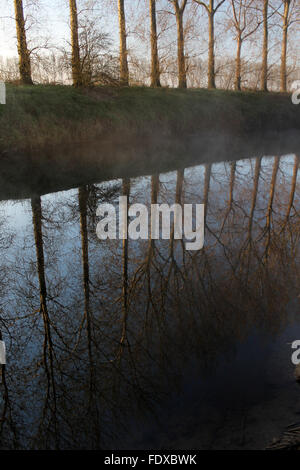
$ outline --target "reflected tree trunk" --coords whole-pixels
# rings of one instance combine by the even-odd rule
[[[90,307],[90,280],[89,257],[89,245],[87,223],[87,208],[89,193],[87,185],[79,188],[78,194],[80,217],[81,251],[82,257],[83,280],[84,300],[84,316],[86,323],[86,329],[88,350],[89,368],[89,401],[88,408],[90,413],[93,412],[96,414],[92,418],[94,422],[94,430],[97,448],[100,448],[100,431],[99,422],[100,424],[99,412],[97,404],[97,398],[95,376],[95,369],[92,346],[92,319]]]
[[[151,227],[150,226],[149,236],[149,240],[147,257],[145,267],[146,274],[147,280],[147,293],[148,291],[147,299],[144,330],[147,331],[148,313],[149,315],[150,305],[157,314],[157,310],[153,299],[152,293],[151,276],[151,266],[153,258],[155,255],[155,241],[152,237]],[[158,204],[159,182],[159,176],[160,175],[156,174],[151,176],[151,204]]]
[[[31,203],[33,222],[34,237],[35,241],[37,264],[37,270],[39,283],[40,299],[40,312],[42,315],[44,327],[44,344],[43,357],[48,386],[45,408],[46,409],[50,399],[50,394],[52,390],[53,408],[51,407],[54,423],[54,427],[56,448],[59,448],[59,437],[57,423],[57,401],[56,386],[54,372],[54,350],[51,331],[51,323],[48,311],[47,302],[47,292],[45,274],[44,249],[42,230],[42,213],[41,200],[39,196],[37,196],[31,199]]]
[[[155,251],[156,250],[155,241],[152,237],[152,220],[150,219],[149,233],[149,237],[148,246],[144,262],[138,267],[133,276],[132,285],[136,286],[143,282],[143,278],[145,275],[146,283],[147,295],[147,299],[145,311],[144,331],[147,332],[147,326],[148,316],[151,306],[155,312],[158,313],[152,295],[152,286],[151,267],[156,264],[154,264]],[[151,204],[157,204],[158,199],[159,187],[159,176],[160,175],[156,174],[151,176]]]
[[[6,365],[1,363],[0,368],[0,389],[3,388],[2,398],[3,406],[2,411],[0,414],[0,442],[1,444],[4,433],[7,440],[8,436],[8,429],[10,429],[12,434],[12,440],[14,447],[14,449],[18,449],[18,443],[17,432],[16,427],[13,421],[11,403],[9,395],[9,391],[6,378]],[[0,341],[4,340],[3,339],[1,329],[0,332]]]
[[[212,164],[207,164],[205,165],[204,184],[204,193],[203,197],[204,209],[204,222],[206,226],[207,217],[208,205],[208,201],[210,186],[211,173],[212,169]]]
[[[278,171],[279,169],[280,157],[276,156],[274,160],[272,175],[270,186],[268,206],[266,216],[266,225],[265,230],[267,234],[265,254],[264,258],[267,262],[269,253],[271,238],[271,230],[272,222],[273,206],[277,177]]]
[[[126,228],[126,232],[123,240],[122,259],[122,273],[123,277],[122,288],[122,334],[120,342],[122,348],[128,342],[127,331],[128,309],[128,208],[127,206],[126,221],[125,220]],[[127,197],[127,201],[129,204],[130,188],[130,179],[125,178],[123,181],[123,185],[122,194]]]
[[[262,157],[257,157],[255,165],[254,178],[254,182],[252,196],[251,207],[249,217],[247,234],[247,238],[244,246],[242,247],[240,257],[241,260],[244,260],[244,256],[247,255],[247,259],[245,264],[241,263],[241,276],[242,274],[242,270],[245,265],[246,271],[245,282],[247,285],[250,269],[250,265],[252,257],[251,257],[253,245],[252,235],[254,216],[257,200],[261,167]],[[247,246],[249,248],[247,251]]]
[[[236,162],[232,162],[231,164],[230,179],[230,187],[229,200],[228,205],[230,209],[232,208],[233,200],[233,195],[235,180],[236,166]]]
[[[271,220],[273,209],[273,204],[275,192],[276,183],[279,166],[280,158],[278,156],[274,158],[274,161],[272,175],[270,186],[269,199],[267,212],[266,216],[267,218],[267,227],[269,228],[271,224]]]
[[[220,233],[222,233],[226,222],[229,215],[232,209],[233,205],[233,196],[235,181],[236,166],[236,162],[231,162],[230,165],[230,173],[229,192],[229,196],[228,203],[221,229]]]
[[[291,211],[294,203],[295,193],[296,192],[297,180],[299,165],[299,156],[295,154],[294,161],[293,172],[292,177],[291,188],[287,210],[281,231],[282,232],[285,228],[289,220]]]
[[[156,174],[151,176],[151,204],[157,204],[158,199],[159,185],[159,176],[160,175]],[[152,239],[152,233],[150,228],[149,246],[148,255],[148,262],[151,261],[151,258],[153,254],[155,244],[155,240]]]
[[[261,169],[261,165],[262,157],[260,157],[256,159],[255,169],[254,180],[254,184],[252,196],[251,210],[250,211],[248,227],[248,236],[249,240],[251,239],[252,235],[253,222],[255,209],[256,205],[258,190],[260,173]]]
[[[80,222],[81,246],[83,277],[84,303],[84,316],[86,321],[86,325],[88,349],[90,376],[90,400],[92,395],[94,387],[94,370],[92,348],[91,320],[90,307],[90,287],[89,264],[88,243],[87,220],[87,211],[88,191],[86,186],[81,186],[78,195],[79,200]]]
[[[169,254],[168,261],[170,260],[170,263],[168,271],[164,279],[163,270],[162,273],[163,282],[161,292],[161,299],[163,307],[167,296],[168,289],[171,279],[174,282],[173,289],[178,289],[178,280],[176,274],[178,274],[183,278],[182,271],[182,267],[178,262],[174,254],[175,228],[176,219],[174,213],[174,220],[170,234]],[[176,176],[176,182],[175,203],[181,206],[182,202],[182,198],[184,178],[184,170],[178,170]],[[183,267],[185,267],[185,259],[184,244],[182,239],[181,239],[183,259]],[[174,277],[171,276],[174,271]]]
[[[178,170],[177,173],[176,183],[175,202],[177,204],[182,205],[183,183],[184,185],[184,170]],[[170,256],[173,260],[174,258],[174,245],[175,219],[173,224],[170,239]]]

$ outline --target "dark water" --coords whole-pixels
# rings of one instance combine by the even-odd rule
[[[0,410],[2,417],[0,427],[2,448],[67,449],[256,449],[267,447],[289,424],[300,422],[300,389],[294,378],[291,343],[300,338],[299,293],[300,260],[299,255],[299,238],[300,234],[298,156],[288,155],[281,157],[253,158],[224,163],[206,164],[152,176],[113,180],[21,201],[1,202],[0,328],[7,347],[7,365],[2,376]],[[119,195],[129,195],[130,203],[205,203],[205,244],[201,251],[187,251],[180,240],[100,241],[96,235],[96,209],[101,202],[117,203]]]

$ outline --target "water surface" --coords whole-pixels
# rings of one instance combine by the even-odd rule
[[[1,235],[0,246],[1,332],[7,346],[7,366],[3,372],[0,427],[2,448],[67,449],[256,449],[267,447],[290,424],[300,421],[300,390],[293,377],[294,367],[291,361],[291,343],[300,337],[299,296],[299,238],[300,234],[298,157],[292,154],[280,157],[260,157],[192,166],[165,173],[109,180],[98,184],[83,184],[79,188],[43,195],[33,194],[31,199],[2,201],[0,208]],[[130,203],[205,203],[205,245],[201,251],[187,251],[181,240],[112,240],[100,241],[96,235],[96,209],[101,202],[117,203],[120,195],[128,195]]]

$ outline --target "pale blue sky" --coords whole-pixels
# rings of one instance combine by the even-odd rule
[[[69,40],[70,33],[68,24],[69,10],[68,0],[38,0],[39,8],[38,13],[34,15],[38,20],[38,24],[35,25],[33,31],[27,35],[30,36],[49,37],[51,44],[56,46],[64,43]],[[17,54],[15,32],[14,13],[13,0],[0,0],[1,7],[0,20],[0,55],[5,56],[12,56]],[[101,17],[101,4],[104,5],[103,2],[99,2],[99,10],[95,13]],[[117,25],[113,18],[109,18],[114,30]],[[33,0],[27,0],[29,4]],[[26,5],[26,0],[24,0],[24,5]],[[80,7],[80,0],[78,2]],[[109,30],[108,26],[106,29]]]
[[[65,0],[41,0],[40,2],[41,6],[40,11],[41,16],[40,21],[45,26],[44,28],[40,27],[41,33],[47,35],[48,30],[51,36],[55,37],[55,42],[61,38],[67,37],[68,31],[67,20],[68,12]],[[0,19],[0,54],[9,56],[16,55],[17,51],[16,46],[14,15],[13,0],[0,0],[2,5]]]
[[[68,23],[69,9],[69,4],[68,0],[23,0],[26,6],[26,1],[30,3],[38,1],[39,7],[38,14],[34,15],[39,18],[39,24],[36,25],[29,36],[34,37],[48,37],[50,40],[50,45],[57,47],[62,45],[66,45],[70,35]],[[13,0],[0,0],[1,7],[0,20],[0,56],[17,56],[14,17]],[[96,11],[97,16],[102,17],[101,26],[105,32],[109,32],[113,40],[114,48],[117,52],[118,46],[118,29],[116,5],[116,0],[97,0],[100,9]],[[131,28],[136,28],[138,24],[139,6],[143,5],[144,0],[126,0],[125,4],[127,10],[128,18],[132,19],[132,25],[128,20],[129,26],[129,33],[132,33]],[[218,45],[217,54],[235,54],[235,44],[232,40],[232,36],[229,32]],[[129,38],[129,44],[143,55],[145,52],[140,42],[133,39],[137,37],[131,34]],[[195,50],[198,53],[205,51],[206,47],[205,41],[201,40],[199,31],[199,43],[197,39]],[[216,19],[217,22],[216,27],[217,33],[225,29],[217,23],[225,18],[220,13]],[[202,33],[207,24],[206,14],[202,12],[203,16],[203,24],[198,26]],[[290,38],[290,44],[294,43],[294,48],[297,41],[294,31]],[[244,57],[251,53],[245,43],[243,51]],[[81,6],[86,0],[77,0],[79,11]],[[277,53],[279,58],[280,52],[280,48],[276,48]],[[278,40],[280,41],[281,34],[278,30]],[[101,9],[105,12],[105,19]],[[208,37],[204,32],[204,38]],[[161,0],[160,5],[165,1]],[[259,52],[259,47],[255,52]],[[174,36],[176,31],[174,27]],[[106,7],[111,4],[110,8]]]

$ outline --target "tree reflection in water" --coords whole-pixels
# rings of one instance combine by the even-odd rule
[[[66,449],[135,448],[253,448],[266,445],[299,409],[300,403],[293,385],[289,350],[272,362],[272,370],[281,372],[279,377],[262,368],[266,358],[256,356],[272,343],[286,337],[287,328],[291,327],[294,335],[291,340],[298,339],[299,323],[296,314],[299,310],[299,203],[298,156],[246,159],[230,163],[208,164],[171,173],[82,186],[77,191],[32,198],[30,208],[27,202],[17,204],[19,213],[32,216],[32,224],[27,216],[27,229],[21,230],[3,216],[2,233],[10,234],[1,239],[1,285],[2,295],[0,332],[8,346],[8,365],[2,367],[0,431],[2,448]],[[127,195],[131,202],[158,203],[205,203],[205,246],[199,252],[185,251],[183,240],[98,240],[96,236],[96,207],[103,201],[116,204],[119,195]],[[256,419],[255,408],[265,407],[268,402],[273,414]],[[281,417],[274,418],[279,405]],[[295,399],[292,410],[286,405]],[[259,428],[264,438],[257,437]],[[254,345],[253,358],[248,359]]]

